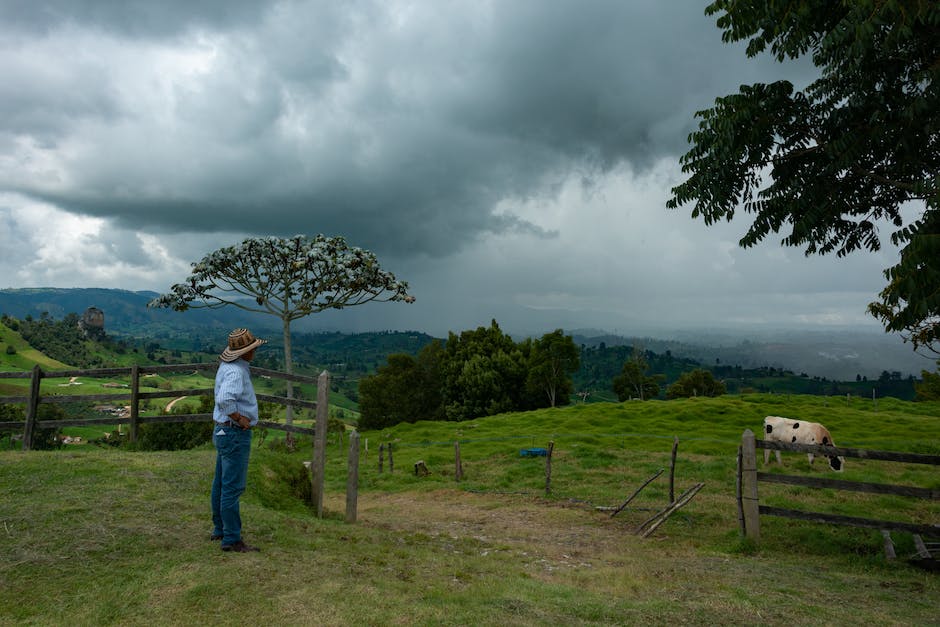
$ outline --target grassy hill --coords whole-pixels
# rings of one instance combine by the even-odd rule
[[[246,538],[262,547],[262,553],[230,556],[209,541],[208,495],[215,455],[210,448],[174,453],[143,453],[93,448],[46,452],[0,452],[0,488],[5,496],[0,515],[0,624],[436,624],[531,625],[556,624],[936,624],[940,580],[904,560],[914,551],[909,534],[895,534],[900,560],[885,561],[879,532],[762,517],[762,542],[756,547],[740,540],[734,503],[734,455],[743,429],[757,429],[767,413],[823,421],[839,445],[940,454],[940,404],[757,394],[708,399],[593,404],[490,417],[462,423],[418,423],[361,435],[359,522],[343,523],[347,443],[332,435],[327,452],[327,516],[317,520],[302,500],[305,479],[301,462],[311,457],[309,442],[293,455],[268,446],[253,448],[248,487],[242,506]],[[761,484],[761,502],[867,517],[937,523],[940,519],[938,502]],[[696,498],[645,540],[632,532],[668,500],[665,476],[653,482],[618,517],[598,508],[618,505],[648,478],[668,464],[674,435],[680,439],[676,473],[677,495],[698,481],[706,484]],[[842,479],[940,487],[936,468],[848,459]],[[519,448],[546,445],[553,440],[552,493],[546,497],[544,458],[521,457]],[[819,461],[811,469],[804,455],[784,454],[787,473],[832,476]],[[392,442],[396,470],[378,472],[377,445]],[[454,442],[460,443],[465,480],[453,481]],[[415,477],[411,466],[421,459],[432,469],[429,477]]]

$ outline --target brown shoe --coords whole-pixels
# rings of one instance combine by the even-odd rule
[[[219,534],[213,534],[211,535],[210,536],[210,541],[219,541],[223,539],[223,535]]]
[[[221,546],[222,551],[231,552],[255,552],[260,551],[260,549],[246,544],[240,540],[232,544],[226,545]]]

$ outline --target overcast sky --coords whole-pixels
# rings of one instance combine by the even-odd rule
[[[0,287],[112,287],[163,292],[189,275],[189,263],[248,236],[337,235],[378,254],[383,266],[410,283],[415,304],[370,304],[324,318],[347,330],[410,329],[441,335],[497,321],[511,333],[594,327],[629,335],[680,328],[879,327],[864,311],[884,285],[882,270],[896,261],[890,244],[880,253],[804,258],[801,250],[781,248],[779,235],[748,251],[737,247],[746,222],[706,226],[690,217],[690,208],[666,210],[671,188],[683,180],[678,163],[699,110],[743,84],[788,78],[801,86],[815,77],[808,63],[781,65],[766,57],[748,60],[741,47],[722,44],[720,32],[696,0],[379,0],[373,1],[1,0],[0,22]]]

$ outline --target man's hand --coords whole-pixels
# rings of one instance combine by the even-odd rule
[[[241,428],[245,430],[250,428],[250,419],[237,412],[230,415],[230,419],[234,422]]]

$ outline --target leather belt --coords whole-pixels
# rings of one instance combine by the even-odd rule
[[[242,430],[249,430],[253,428],[251,425],[245,428],[234,422],[230,420],[225,420],[227,421],[215,423],[221,426],[233,427]]]

